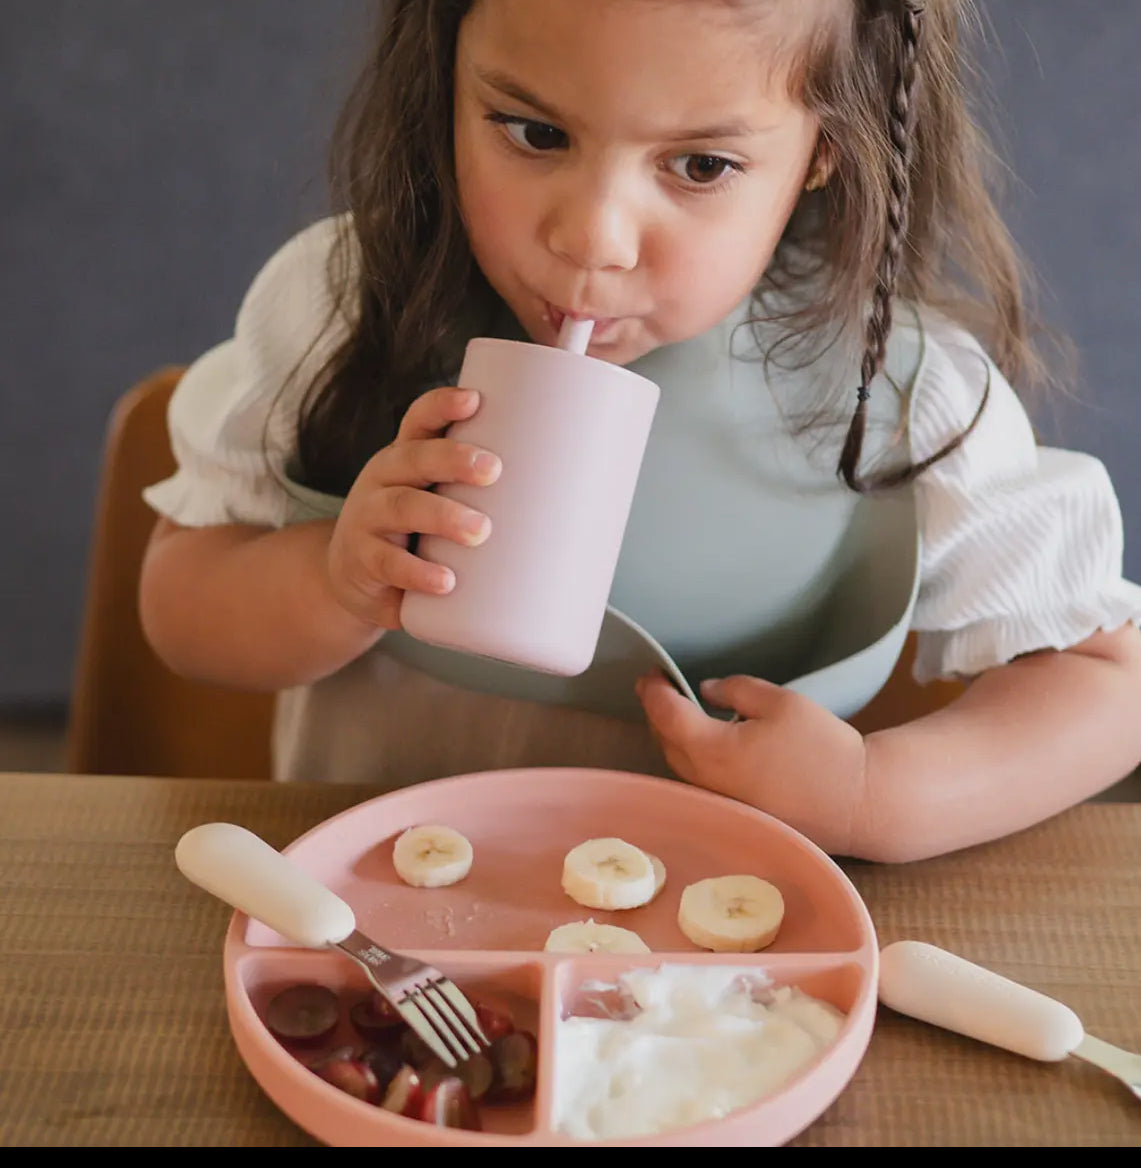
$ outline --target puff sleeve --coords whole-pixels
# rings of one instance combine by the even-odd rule
[[[329,218],[313,224],[287,242],[258,273],[240,305],[233,336],[202,355],[184,374],[171,399],[167,422],[177,467],[174,475],[145,489],[142,496],[152,509],[183,526],[239,524],[279,527],[288,522],[290,498],[284,482],[294,449],[298,410],[312,377],[346,334],[347,322],[330,320],[332,300],[326,281],[326,263],[335,237],[337,220]]]
[[[1098,632],[1141,621],[1141,588],[1122,577],[1123,533],[1120,506],[1103,463],[1087,454],[1038,446],[1026,413],[1009,383],[969,335],[938,318],[925,321],[929,341],[911,400],[909,424],[912,457],[918,461],[935,452],[971,423],[989,379],[989,399],[977,426],[959,448],[922,474],[916,484],[922,544],[920,589],[912,626],[917,632],[916,680],[974,675],[1035,649],[1067,649]]]

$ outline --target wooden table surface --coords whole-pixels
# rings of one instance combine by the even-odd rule
[[[241,823],[278,847],[374,792],[360,787],[0,773],[0,1146],[314,1146],[315,1142],[272,1104],[244,1067],[230,1036],[224,1002],[221,949],[230,910],[189,884],[173,866],[174,844],[188,828],[213,819]],[[845,861],[844,867],[869,906],[882,945],[908,936],[930,941],[1062,1000],[1078,1013],[1090,1034],[1141,1052],[1141,804],[1086,804],[1008,840],[899,868]],[[827,1112],[791,1143],[795,1146],[1141,1146],[1141,1103],[1113,1078],[1075,1059],[1043,1065],[882,1010],[867,1052],[851,1083]]]

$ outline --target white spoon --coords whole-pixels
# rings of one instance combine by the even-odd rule
[[[1071,1054],[1095,1065],[1120,1079],[1141,1099],[1141,1057],[1086,1034],[1082,1022],[1069,1007],[1045,995],[934,946],[910,939],[885,946],[880,955],[879,1001],[895,1011],[1038,1061],[1060,1061]]]

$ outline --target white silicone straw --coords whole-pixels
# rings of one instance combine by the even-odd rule
[[[594,326],[594,321],[589,319],[581,320],[566,316],[563,321],[559,332],[557,344],[561,349],[582,355],[586,353]]]

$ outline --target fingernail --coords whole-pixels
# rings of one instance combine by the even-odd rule
[[[700,682],[699,688],[703,692],[713,692],[721,683],[722,679],[716,678],[707,678]]]
[[[472,460],[472,465],[478,485],[489,485],[497,480],[501,472],[501,460],[495,455],[485,451],[481,451],[474,454]]]
[[[461,526],[463,534],[463,542],[469,546],[477,546],[484,542],[490,533],[490,522],[486,515],[476,512],[468,512],[461,521]]]
[[[455,583],[455,578],[454,574],[450,569],[441,567],[437,571],[432,582],[434,590],[440,594],[445,594],[449,593],[454,589]]]

